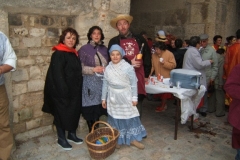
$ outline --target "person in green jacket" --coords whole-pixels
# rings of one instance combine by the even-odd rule
[[[209,86],[213,85],[218,72],[218,60],[216,52],[213,47],[212,47],[208,44],[208,40],[209,36],[206,34],[202,34],[199,36],[200,38],[201,47],[200,52],[203,60],[212,60],[213,62],[211,65],[205,68],[206,78],[207,87],[207,91],[204,96],[204,105],[199,109],[200,113],[203,117],[206,117],[207,113],[206,113],[207,111],[210,112],[210,113],[215,111],[213,106],[215,99],[213,96],[214,90],[210,90]]]

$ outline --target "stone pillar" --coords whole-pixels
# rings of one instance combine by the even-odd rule
[[[216,19],[216,4],[217,6],[216,0],[211,0],[207,1],[203,0],[197,0],[191,1],[193,0],[188,0],[186,1],[190,4],[189,15],[189,22],[186,26],[186,33],[185,37],[190,37],[194,35],[198,35],[202,33],[205,33],[209,35],[209,37],[213,37],[215,35]]]
[[[240,16],[240,8],[239,10],[240,5],[240,1],[238,0],[228,0],[227,5],[226,12],[224,14],[228,15],[226,16],[225,27],[225,34],[226,36],[235,35],[235,34],[238,28],[239,30],[240,28],[240,20],[239,22]]]
[[[187,0],[190,5],[189,16],[189,24],[186,25],[186,32],[185,32],[188,37],[194,34],[197,35],[201,33],[205,33],[209,35],[209,43],[212,44],[214,40],[212,40],[215,35],[220,35],[223,37],[223,41],[222,46],[225,41],[225,38],[231,34],[231,33],[235,33],[235,30],[233,26],[237,26],[236,24],[236,20],[238,23],[239,13],[235,12],[240,9],[237,8],[237,5],[239,8],[239,4],[240,3],[235,0],[229,0],[231,1],[223,0]]]

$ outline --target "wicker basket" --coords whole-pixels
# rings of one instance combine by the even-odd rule
[[[119,131],[115,129],[114,129],[107,123],[102,121],[98,121],[93,124],[91,132],[87,135],[85,140],[87,144],[90,155],[93,159],[104,159],[106,158],[113,153],[116,147],[117,142],[119,135]],[[96,140],[104,136],[108,136],[111,137],[107,143],[103,144],[95,144]],[[102,123],[106,125],[108,127],[101,127],[95,130],[94,129],[95,125],[101,123]]]

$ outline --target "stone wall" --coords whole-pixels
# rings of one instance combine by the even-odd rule
[[[14,112],[13,116],[13,120],[14,126],[13,133],[15,134],[27,131],[36,128],[52,124],[52,117],[48,114],[44,114],[41,110],[43,103],[43,91],[45,80],[46,73],[50,62],[51,54],[52,53],[51,49],[58,41],[59,36],[63,28],[69,27],[73,27],[74,21],[74,17],[72,16],[37,15],[24,13],[16,13],[12,14],[10,12],[8,16],[9,30],[9,35],[11,43],[14,49],[18,59],[17,62],[17,70],[12,73],[12,82],[13,108]]]
[[[6,75],[7,79],[6,84],[10,101],[11,122],[13,125],[13,132],[15,136],[15,139],[24,141],[29,138],[52,132],[52,127],[53,117],[50,115],[42,112],[41,110],[43,103],[43,91],[46,73],[49,65],[52,52],[51,50],[52,46],[56,45],[62,30],[67,27],[72,27],[76,29],[80,36],[80,43],[78,48],[87,42],[87,33],[89,28],[94,25],[98,25],[103,29],[105,37],[105,44],[107,45],[110,38],[118,34],[116,30],[111,28],[109,24],[110,20],[118,14],[123,13],[129,14],[130,10],[130,0],[116,1],[118,0],[69,0],[65,1],[59,0],[44,0],[40,1],[24,0],[17,0],[19,1],[10,0],[6,1],[0,0],[0,21],[1,19],[0,29],[9,36],[10,41],[17,55],[17,69],[16,71]],[[87,125],[82,117],[79,122],[82,130]]]
[[[234,1],[236,0],[229,0],[228,3],[225,13],[228,15],[226,15],[225,30],[225,34],[226,36],[231,35],[235,35],[236,30],[240,28],[240,20],[239,22],[240,16],[240,1],[238,0]]]
[[[152,0],[151,1],[145,0],[140,0],[136,1],[131,1],[131,14],[134,18],[132,25],[132,30],[138,33],[145,29],[151,38],[154,38],[157,31],[159,30],[163,30],[168,33],[175,35],[179,38],[185,39],[190,37],[194,35],[198,35],[202,33],[207,33],[210,37],[210,44],[212,41],[212,37],[217,34],[223,35],[225,43],[225,37],[231,35],[235,35],[236,30],[239,28],[240,9],[239,11],[240,3],[238,0],[177,0],[179,1],[171,0],[166,1]]]
[[[75,20],[75,27],[78,32],[81,36],[81,43],[80,45],[84,44],[88,41],[87,38],[87,33],[90,27],[94,26],[92,25],[97,25],[101,27],[103,31],[105,37],[104,42],[105,45],[107,45],[110,39],[118,34],[117,30],[113,29],[110,25],[110,20],[115,17],[119,14],[129,14],[130,12],[130,0],[120,0],[122,1],[116,0],[93,0],[92,8],[90,8],[86,9],[84,13],[79,14]]]

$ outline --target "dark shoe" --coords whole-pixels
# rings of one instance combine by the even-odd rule
[[[90,120],[88,121],[86,121],[89,129],[89,134],[91,132],[94,121]]]
[[[147,135],[141,138],[145,139],[147,138]]]
[[[229,112],[229,105],[225,105],[225,111],[228,112]]]
[[[65,130],[57,126],[56,126],[58,137],[58,145],[60,146],[65,150],[71,150],[72,148],[72,147],[68,142],[66,139],[65,134]]]
[[[207,113],[205,112],[200,112],[201,116],[206,117],[207,115]]]
[[[84,141],[76,136],[76,131],[72,131],[70,132],[69,130],[67,140],[76,144],[82,144],[83,142]]]
[[[208,111],[208,113],[213,113],[217,111],[215,111]]]
[[[99,123],[95,125],[94,130],[98,129],[99,127]],[[93,124],[98,121],[100,120],[98,119],[96,119]]]
[[[95,119],[97,120],[92,120],[86,121],[89,129],[89,134],[91,132],[93,124],[97,121],[99,121],[99,119]],[[98,127],[99,129],[99,124],[96,124],[94,128],[95,131]]]
[[[66,139],[64,139],[58,138],[58,145],[60,146],[65,150],[72,150],[72,146],[70,145]]]
[[[225,114],[223,115],[216,115],[216,117],[221,117],[225,116]]]
[[[177,100],[175,100],[173,104],[176,105],[177,105]]]

